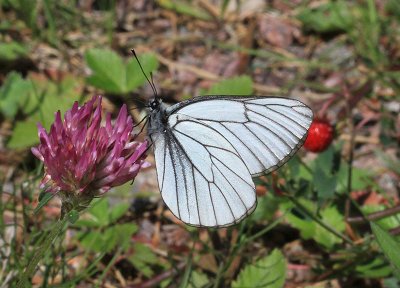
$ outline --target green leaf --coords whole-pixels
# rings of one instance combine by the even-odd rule
[[[237,278],[232,285],[233,288],[240,287],[255,287],[278,288],[283,287],[285,282],[286,274],[286,263],[285,259],[282,254],[279,250],[275,249],[270,255],[259,260],[254,264],[250,264],[246,266],[242,269]]]
[[[130,206],[130,203],[122,203],[118,204],[115,204],[117,205],[113,206],[110,212],[109,219],[110,223],[114,222],[123,216],[128,210]]]
[[[332,171],[333,164],[335,151],[334,147],[331,145],[327,150],[319,154],[314,163],[314,172],[317,170],[322,170],[329,175]]]
[[[345,229],[344,217],[335,207],[331,206],[324,209],[320,212],[321,216],[323,222],[328,225],[334,229],[338,232],[343,232]],[[330,232],[320,225],[316,224],[315,236],[314,234],[313,238],[315,241],[328,249],[333,249],[336,244],[342,243],[343,240]]]
[[[279,198],[273,196],[272,193],[267,193],[265,196],[258,198],[258,201],[256,209],[252,215],[251,216],[252,221],[261,221],[272,220],[275,214],[279,207]]]
[[[88,83],[96,87],[104,90],[111,93],[119,94],[123,94],[127,92],[126,83],[126,70],[125,66],[121,57],[111,50],[99,49],[96,48],[88,50],[85,54],[85,59],[87,63],[93,74],[87,78]]]
[[[398,278],[400,278],[400,243],[391,235],[385,230],[381,228],[377,223],[371,222],[371,228],[382,251],[391,264],[395,275]]]
[[[30,82],[23,79],[19,73],[11,72],[4,81],[3,85],[0,89],[0,112],[6,117],[12,119],[14,118],[18,110],[23,104],[26,100],[30,92],[32,92],[32,86]],[[1,50],[0,53],[1,56]]]
[[[293,158],[291,158],[283,168],[278,170],[278,174],[279,173],[286,171],[282,169],[287,169],[290,173],[290,178],[294,180],[299,182],[302,180],[306,180],[307,182],[308,183],[313,181],[313,172],[306,168],[304,164],[300,162],[299,158],[296,154]]]
[[[398,215],[390,215],[392,216],[385,217],[375,221],[373,221],[377,224],[382,228],[386,230],[393,229],[399,226],[399,219]],[[379,205],[373,204],[375,205],[365,205],[361,207],[362,212],[366,215],[377,212],[382,211],[387,209],[387,206],[383,205]]]
[[[208,283],[209,285],[210,281],[207,276],[203,273],[195,271],[193,271],[190,276],[189,282],[186,288],[192,288],[205,287]]]
[[[133,91],[134,90],[145,83],[145,78],[135,58],[131,58],[126,65],[122,58],[117,54],[111,50],[99,49],[90,49],[85,54],[85,59],[93,74],[87,78],[88,83],[107,92],[115,94],[123,95]],[[144,54],[138,57],[146,74],[148,75],[158,68],[158,62],[156,58],[153,54]]]
[[[293,227],[298,229],[302,238],[307,240],[312,238],[315,234],[316,226],[317,224],[310,218],[299,209],[294,207],[293,203],[289,202],[282,202],[281,205],[281,209],[285,211],[291,208],[293,209],[290,212],[286,214],[286,219],[289,224]],[[300,199],[301,204],[305,206],[308,210],[313,211],[315,210],[314,206],[311,202],[304,199]]]
[[[316,7],[303,9],[296,17],[302,22],[305,29],[321,33],[332,33],[345,31],[349,29],[353,26],[353,17],[349,6],[346,2],[342,1],[335,1],[320,5]]]
[[[34,210],[34,215],[36,215],[41,209],[44,206],[54,197],[54,194],[52,193],[42,191],[39,196],[39,202],[37,206]]]
[[[70,211],[67,215],[69,223],[74,224],[79,218],[79,212],[77,210],[74,210]]]
[[[394,277],[389,277],[391,278],[387,278],[383,279],[382,287],[383,286],[385,288],[398,288],[400,287],[400,283],[399,279],[398,279]],[[400,15],[399,16],[400,18]]]
[[[132,235],[136,233],[139,229],[137,225],[133,223],[125,223],[123,224],[116,225],[112,228],[114,229],[113,233],[115,236],[117,241],[116,242],[117,245],[124,250],[126,250],[130,248]]]
[[[55,84],[55,83],[47,81],[32,81],[30,82],[33,88],[24,102],[21,110],[30,117],[23,122],[17,122],[7,145],[7,147],[15,149],[28,147],[33,145],[39,141],[37,134],[37,123],[39,122],[47,129],[49,129],[54,120],[54,113],[60,109],[62,116],[66,110],[71,108],[73,102],[77,100],[80,96],[77,92],[77,88],[80,84],[78,79],[70,77],[65,79],[60,83]]]
[[[355,190],[362,190],[369,186],[371,182],[367,180],[371,177],[371,172],[365,169],[355,168],[357,167],[352,167],[352,189]],[[340,165],[340,169],[337,174],[337,188],[336,188],[338,193],[347,193],[348,185],[348,172],[349,174],[348,164],[343,161]]]
[[[90,208],[88,212],[92,215],[92,219],[96,219],[96,221],[100,227],[106,226],[110,223],[109,218],[109,208],[108,199],[106,198],[101,198],[101,199],[94,203],[92,207]]]
[[[286,221],[292,226],[299,229],[301,237],[304,239],[313,239],[322,246],[328,249],[333,249],[335,245],[342,242],[342,239],[333,234],[304,213],[301,209],[294,207],[290,212],[286,214]],[[334,206],[328,206],[319,212],[321,221],[333,228],[338,232],[343,232],[345,228],[343,216]],[[310,201],[305,199],[299,199],[300,203],[312,213],[317,210],[316,205]],[[295,204],[289,203],[282,203],[281,206],[284,209],[288,209]]]
[[[133,91],[144,84],[147,81],[140,68],[138,64],[136,59],[132,58],[127,64],[127,74],[126,72],[127,93]],[[149,78],[150,73],[157,70],[159,65],[158,61],[154,54],[149,53],[138,56],[140,62],[146,74]]]
[[[29,121],[25,121],[27,122],[17,122],[13,130],[13,133],[9,140],[7,144],[7,147],[12,149],[16,149],[28,147],[38,142],[38,137],[37,126],[35,122]]]
[[[81,232],[77,235],[83,247],[90,251],[99,252],[110,252],[118,248],[126,250],[130,247],[131,243],[131,238],[133,234],[137,232],[138,228],[136,224],[129,223],[125,223],[105,228],[95,231],[91,230],[89,233],[85,233]]]
[[[37,10],[38,2],[40,1],[36,0],[27,1],[25,0],[6,0],[8,1],[3,1],[5,6],[10,8],[14,10],[20,20],[24,21],[26,25],[27,26],[31,29],[36,31],[38,29],[37,12],[38,8]],[[0,3],[2,2],[1,0]]]
[[[203,8],[195,5],[188,1],[180,0],[157,0],[157,3],[162,7],[166,9],[170,9],[175,11],[178,13],[194,17],[202,20],[207,21],[211,20],[212,18]]]
[[[381,258],[376,258],[365,263],[360,263],[356,266],[356,270],[358,274],[359,273],[361,277],[368,278],[381,278],[389,276],[392,272],[391,268],[385,260],[380,257]]]
[[[390,13],[396,16],[398,20],[399,18],[400,20],[400,2],[397,0],[390,0],[386,2],[386,4],[385,11],[386,9],[387,13]]]
[[[59,83],[48,81],[31,80],[35,93],[30,95],[26,104],[23,108],[24,113],[29,115],[31,120],[39,122],[48,130],[55,119],[54,115],[56,111],[60,110],[62,117],[67,110],[71,109],[73,103],[78,100],[81,96],[79,92],[82,87],[82,83],[81,79],[73,77],[66,77]]]
[[[92,251],[100,253],[101,252],[105,252],[106,244],[103,238],[104,237],[104,233],[99,231],[91,231],[87,233],[80,232],[76,234],[78,235],[77,236],[80,241],[79,241],[82,246],[89,251]]]
[[[19,58],[26,56],[28,51],[26,47],[23,45],[19,43],[15,42],[11,42],[9,43],[0,43],[0,61],[13,61]]]
[[[75,226],[82,227],[93,227],[91,228],[100,227],[105,227],[110,224],[109,217],[109,207],[107,198],[100,198],[102,199],[97,199],[91,202],[91,207],[85,212],[75,224]]]
[[[253,84],[252,79],[248,76],[239,76],[221,81],[211,86],[211,88],[204,94],[209,95],[230,95],[234,96],[239,95],[251,95],[253,92]]]
[[[324,170],[320,169],[315,169],[313,176],[313,180],[314,186],[318,193],[318,198],[321,199],[329,199],[333,197],[336,189],[337,181],[337,176],[335,175],[327,174]]]
[[[156,264],[160,261],[158,259],[152,250],[147,246],[141,243],[135,243],[134,246],[134,252],[128,259],[136,269],[140,271],[141,273],[147,277],[151,277],[154,273],[151,268],[150,265],[152,264]]]

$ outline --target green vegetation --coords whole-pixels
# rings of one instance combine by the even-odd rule
[[[193,228],[180,223],[164,205],[158,192],[153,157],[148,158],[153,165],[139,173],[134,184],[121,186],[94,202],[81,215],[72,213],[60,236],[46,253],[32,281],[35,287],[135,287],[269,287],[299,286],[370,287],[398,287],[400,283],[399,213],[400,153],[399,149],[400,129],[400,5],[397,0],[377,1],[302,1],[295,5],[290,1],[191,1],[187,0],[123,1],[106,0],[90,1],[56,1],[0,0],[0,214],[0,287],[15,287],[17,279],[27,266],[35,248],[40,246],[60,215],[60,201],[38,188],[44,170],[29,150],[38,143],[37,122],[48,130],[58,109],[62,115],[77,101],[83,103],[96,93],[104,96],[106,110],[116,116],[123,103],[127,104],[136,124],[145,116],[144,104],[155,95],[130,50],[134,48],[145,72],[154,83],[162,100],[172,104],[197,95],[274,95],[294,97],[312,106],[316,117],[327,118],[335,128],[334,143],[322,153],[310,153],[303,148],[285,165],[275,172],[255,179],[257,185],[258,205],[253,214],[237,225],[221,229]],[[141,142],[146,135],[143,131],[139,136]]]

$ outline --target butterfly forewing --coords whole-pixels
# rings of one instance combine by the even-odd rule
[[[209,97],[199,98],[170,107],[171,114],[179,114],[195,118],[204,124],[215,129],[229,141],[239,154],[253,176],[271,172],[283,164],[300,148],[304,141],[313,116],[312,110],[299,101],[293,99],[274,97],[250,97],[244,98],[207,96]]]
[[[256,205],[255,187],[251,177],[274,170],[280,166],[296,152],[302,144],[312,120],[312,111],[302,103],[296,100],[273,97],[246,97],[206,96],[182,102],[168,108],[163,107],[167,120],[165,126],[155,128],[151,127],[152,131],[158,131],[151,135],[155,150],[158,181],[162,197],[175,216],[189,225],[213,227],[229,226],[238,222],[253,211]]]

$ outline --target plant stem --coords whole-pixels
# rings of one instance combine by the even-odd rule
[[[349,197],[346,201],[345,206],[345,219],[349,218],[351,205],[350,196],[352,191],[352,169],[354,154],[354,145],[355,135],[356,133],[352,117],[351,96],[347,86],[344,86],[344,90],[343,93],[345,96],[347,101],[346,105],[347,123],[348,127],[350,131],[350,140],[349,147],[348,160],[347,164],[348,164],[347,187],[347,196]]]
[[[216,288],[220,287],[221,280],[222,282],[223,280],[223,273],[226,271],[227,267],[226,263],[221,262],[219,265],[218,271],[217,272],[216,279],[213,286],[211,287]],[[231,262],[230,260],[233,257],[229,256],[229,262],[228,260],[229,264]]]
[[[121,249],[118,249],[103,271],[101,276],[98,279],[97,283],[95,287],[101,287],[99,286],[105,284],[103,283],[102,283],[104,279],[107,275],[109,271],[114,265],[118,260],[122,252]]]
[[[271,223],[260,231],[253,235],[245,239],[242,244],[243,245],[247,244],[248,242],[252,242],[263,235],[271,230],[276,226],[282,221],[284,216],[286,213],[285,211],[284,215],[281,216],[276,219]]]
[[[18,281],[17,288],[22,288],[27,286],[27,281],[32,277],[39,262],[43,257],[45,253],[50,247],[52,243],[60,233],[64,227],[68,220],[68,217],[64,217],[63,219],[58,220],[58,222],[54,225],[52,229],[46,237],[42,245],[36,250],[25,271],[21,276]]]

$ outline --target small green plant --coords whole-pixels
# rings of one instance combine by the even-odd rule
[[[200,95],[245,95],[251,95],[253,92],[253,84],[252,79],[248,76],[237,76],[229,79],[223,80],[219,82],[214,84],[206,91],[201,91]]]
[[[400,251],[400,242],[396,238],[391,235],[379,225],[371,221],[371,228],[382,251],[390,263],[393,270],[394,275],[400,280],[400,256],[398,252]]]
[[[87,63],[93,74],[87,78],[87,82],[95,87],[103,90],[108,93],[125,96],[139,87],[144,84],[146,80],[137,62],[133,57],[125,64],[123,60],[120,56],[111,50],[99,49],[91,49],[86,52],[85,57]],[[158,62],[156,58],[153,54],[143,54],[138,57],[146,73],[150,73],[154,71],[158,68]]]
[[[12,109],[7,108],[8,114],[13,115],[19,110],[23,116],[14,123],[13,131],[8,141],[7,146],[14,149],[27,147],[37,142],[37,123],[41,122],[45,128],[49,128],[54,118],[54,111],[59,110],[64,113],[72,104],[80,98],[80,95],[76,93],[80,86],[79,79],[72,77],[68,77],[59,83],[55,83],[50,81],[23,79],[17,74],[12,74],[6,84],[1,89],[4,99],[8,99],[7,106],[3,107],[11,107]],[[0,107],[5,104],[0,103]]]
[[[237,278],[232,284],[232,288],[249,287],[257,287],[274,288],[278,288],[283,287],[286,277],[286,262],[284,257],[279,250],[275,249],[267,256],[257,261],[256,263],[247,265],[242,269]]]
[[[0,111],[2,115],[10,120],[13,120],[19,110],[23,109],[24,105],[28,100],[29,95],[33,90],[32,83],[28,80],[23,79],[21,75],[15,72],[10,72],[12,73],[8,74],[3,84],[0,88]]]
[[[335,33],[344,32],[348,30],[353,24],[353,18],[350,10],[351,8],[350,4],[349,4],[344,1],[336,1],[332,2],[328,1],[328,2],[312,8],[305,8],[300,11],[297,17],[302,23],[305,29],[311,31],[322,33]]]
[[[139,242],[132,243],[132,237],[138,230],[138,226],[132,222],[124,223],[122,217],[127,213],[130,206],[128,203],[121,203],[110,207],[108,199],[104,198],[93,203],[92,207],[74,224],[74,227],[80,229],[76,236],[80,244],[88,251],[99,253],[124,253],[127,257],[128,261],[138,270],[148,277],[152,276],[154,272],[151,266],[158,263],[157,258],[150,248]]]
[[[28,50],[25,46],[18,42],[14,41],[7,43],[0,43],[0,63],[4,62],[13,61],[26,56],[28,52]]]
[[[121,203],[109,208],[108,199],[104,198],[93,203],[92,206],[74,225],[82,230],[76,235],[82,246],[89,251],[98,252],[110,252],[118,247],[124,251],[129,248],[130,240],[132,236],[138,229],[137,225],[133,223],[117,223],[120,218],[123,217],[129,208],[129,203]]]

